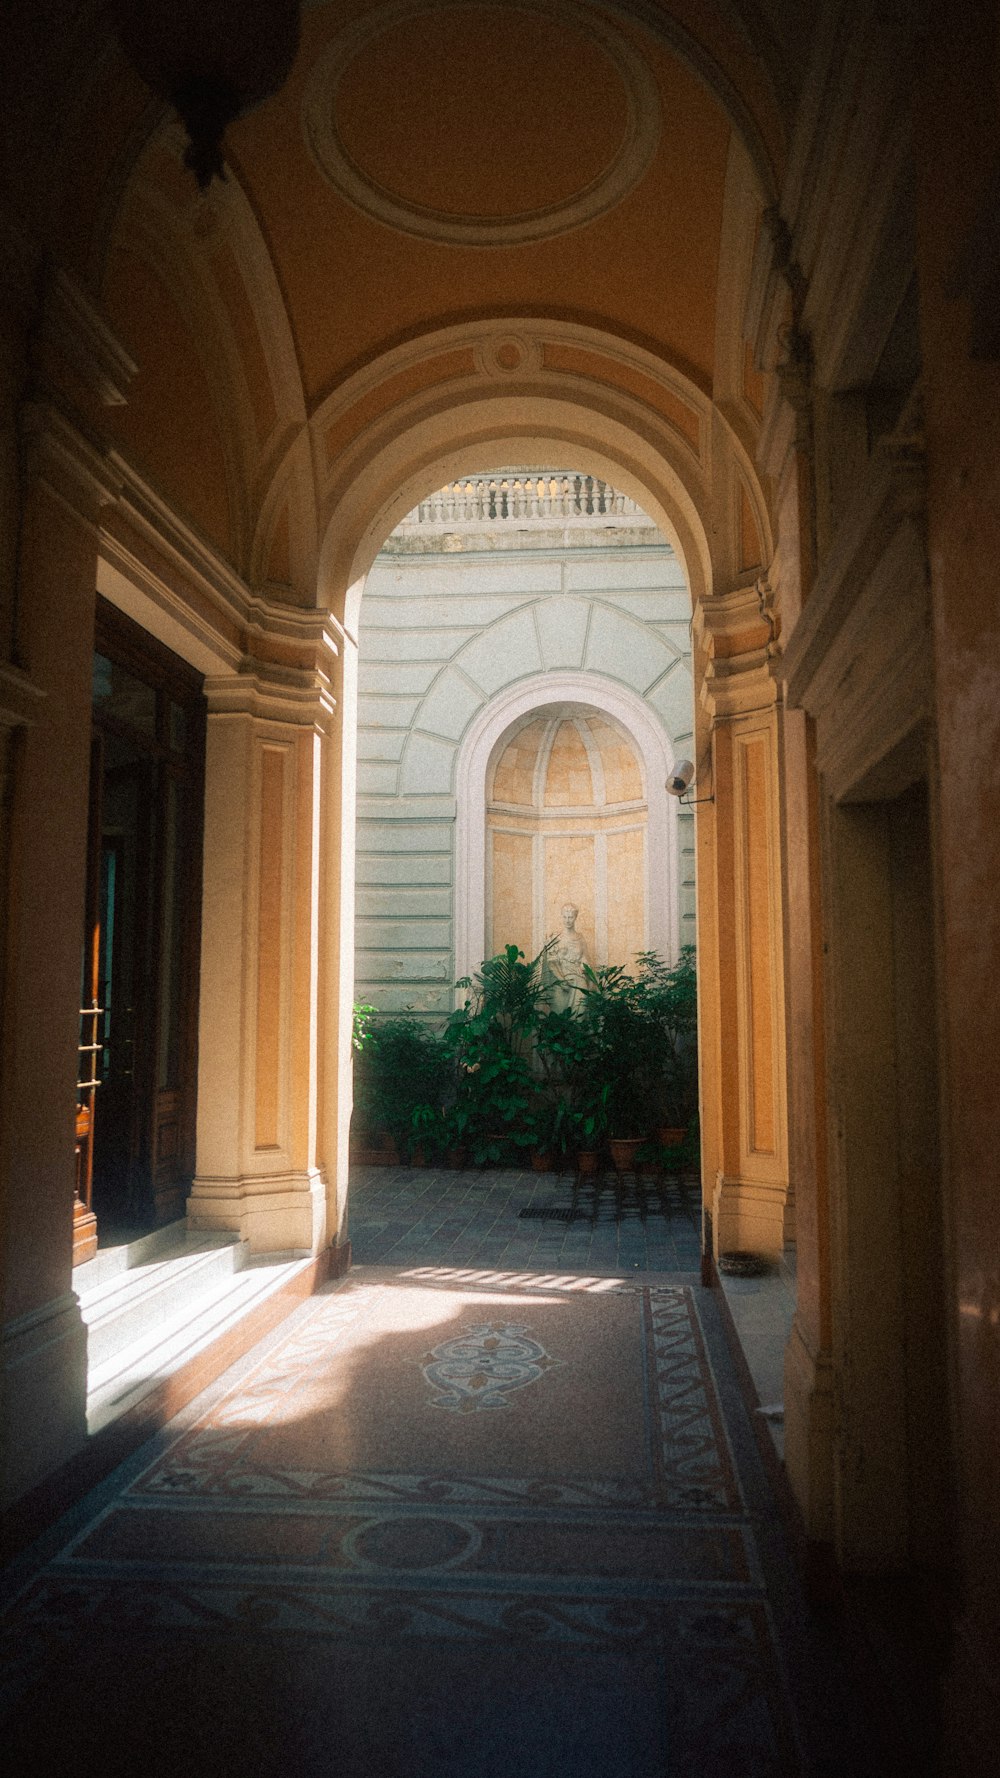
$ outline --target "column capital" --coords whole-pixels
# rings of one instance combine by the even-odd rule
[[[236,674],[207,678],[205,687],[210,716],[248,716],[268,721],[327,729],[336,706],[333,684],[343,637],[342,628],[327,610],[296,608],[255,595],[250,599],[244,635],[244,652]]]
[[[704,663],[700,699],[707,714],[716,722],[733,718],[774,706],[778,697],[771,664],[777,651],[777,629],[772,590],[766,577],[698,601],[692,623],[692,640]]]

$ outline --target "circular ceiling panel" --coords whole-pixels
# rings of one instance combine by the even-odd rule
[[[302,108],[306,138],[320,169],[341,194],[378,220],[404,232],[446,243],[488,247],[542,240],[590,221],[621,200],[646,172],[660,136],[657,90],[645,64],[625,38],[594,12],[556,0],[540,0],[533,8],[448,0],[429,11],[424,0],[397,0],[355,22],[324,49],[308,81]]]

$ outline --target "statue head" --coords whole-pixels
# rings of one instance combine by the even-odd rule
[[[575,923],[579,911],[578,907],[571,903],[563,904],[561,911],[561,916],[564,924],[568,929],[572,929]]]

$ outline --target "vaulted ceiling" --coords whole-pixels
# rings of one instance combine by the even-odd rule
[[[283,90],[228,130],[227,181],[201,194],[182,165],[183,131],[122,59],[102,4],[79,7],[74,30],[45,33],[45,6],[15,0],[7,28],[28,67],[6,113],[6,154],[56,253],[88,283],[138,367],[127,405],[111,417],[120,443],[223,551],[245,561],[259,507],[298,427],[353,374],[403,342],[471,318],[533,317],[595,329],[654,355],[704,397],[719,397],[721,353],[749,418],[760,405],[760,382],[737,341],[719,280],[747,282],[759,215],[772,198],[782,159],[782,113],[796,69],[795,12],[776,0],[633,0],[594,6],[573,0],[381,0],[313,0],[304,7],[300,51]]]

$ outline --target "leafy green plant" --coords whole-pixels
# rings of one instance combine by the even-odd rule
[[[655,953],[644,953],[638,959],[639,977],[648,1014],[655,1028],[656,1040],[651,1084],[656,1098],[661,1123],[687,1128],[695,1119],[697,1110],[697,983],[694,946],[682,948],[677,964],[669,965]]]
[[[373,1018],[362,1048],[355,1055],[355,1107],[359,1126],[375,1134],[386,1133],[392,1136],[402,1152],[410,1143],[414,1108],[424,1105],[440,1108],[446,1093],[449,1073],[447,1057],[439,1038],[413,1018]]]
[[[528,963],[516,945],[508,945],[496,956],[485,961],[475,976],[458,984],[472,990],[463,1007],[452,1014],[445,1029],[444,1048],[453,1060],[456,1102],[465,1116],[464,1134],[477,1164],[501,1164],[533,1144],[529,1110],[534,1094],[532,1065],[533,1043],[541,1015],[544,990],[540,968],[543,952]]]
[[[599,1084],[608,1087],[606,1099],[609,1136],[627,1138],[645,1134],[650,1120],[652,1079],[656,1066],[656,1035],[642,980],[631,976],[621,966],[606,966],[595,970],[585,965],[584,1014],[592,1035],[593,1072]]]
[[[511,1163],[530,1147],[559,1155],[571,1148],[598,1149],[607,1137],[647,1135],[658,1123],[684,1126],[691,1132],[683,1155],[697,1151],[697,1021],[694,952],[689,946],[672,966],[653,952],[639,956],[635,975],[617,966],[584,969],[586,983],[579,1008],[554,1011],[547,1004],[542,973],[543,952],[531,960],[510,944],[462,983],[469,995],[438,1037],[414,1018],[382,1018],[370,1004],[358,1003],[354,1018],[355,1098],[359,1126],[374,1134],[389,1134],[403,1152],[418,1146],[432,1153],[467,1146],[477,1164]]]
[[[355,1002],[353,1006],[352,1039],[352,1049],[358,1054],[363,1052],[373,1029],[373,1023],[377,1016],[377,1010],[372,1004]]]
[[[528,1127],[532,1136],[532,1147],[536,1152],[548,1154],[559,1160],[567,1153],[572,1141],[572,1114],[570,1104],[563,1093],[539,1092],[528,1114]]]
[[[435,1159],[445,1145],[445,1114],[440,1107],[426,1102],[416,1105],[412,1110],[410,1123],[411,1127],[409,1145],[411,1156],[417,1150],[421,1151],[425,1160]]]
[[[610,1119],[609,1108],[611,1085],[609,1081],[600,1082],[595,1079],[586,1083],[571,1111],[570,1118],[570,1129],[577,1149],[588,1152],[599,1151],[607,1137]]]

